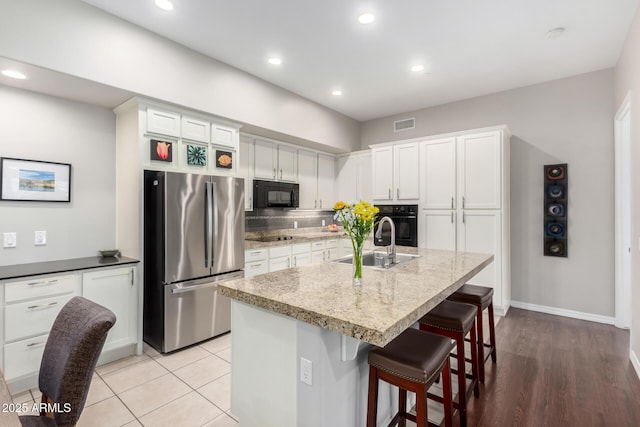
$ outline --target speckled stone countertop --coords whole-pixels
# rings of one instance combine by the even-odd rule
[[[397,265],[387,270],[363,267],[363,285],[357,286],[352,285],[352,265],[334,262],[294,268],[218,284],[222,295],[284,315],[379,346],[384,346],[475,275],[493,260],[494,255],[398,247],[398,253],[419,254],[419,258]]]

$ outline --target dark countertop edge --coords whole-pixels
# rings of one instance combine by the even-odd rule
[[[99,256],[91,257],[61,260],[0,266],[0,281],[39,275],[52,274],[92,269],[119,266],[139,263],[139,260],[126,257],[112,257],[106,258]]]

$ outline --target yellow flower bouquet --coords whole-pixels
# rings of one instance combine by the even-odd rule
[[[350,205],[342,201],[338,201],[334,206],[334,219],[340,221],[346,233],[351,239],[353,250],[353,261],[354,271],[353,276],[354,284],[360,284],[362,277],[362,258],[364,242],[373,230],[375,226],[376,215],[380,210],[367,202],[363,201]]]

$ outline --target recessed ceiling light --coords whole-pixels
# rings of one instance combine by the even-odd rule
[[[282,62],[281,58],[276,57],[272,57],[268,59],[268,62],[273,65],[281,65],[282,63]]]
[[[550,39],[559,37],[565,32],[566,28],[562,27],[557,27],[552,29],[551,29],[546,33],[546,37]]]
[[[334,96],[340,96],[344,93],[340,90],[334,90],[330,93]]]
[[[415,72],[419,72],[424,71],[424,68],[426,68],[422,65],[415,65],[411,67],[411,71]]]
[[[16,79],[26,79],[27,77],[26,75],[18,71],[14,70],[7,69],[2,71],[2,74],[8,77]]]
[[[173,10],[174,6],[172,2],[168,0],[155,0],[155,5],[159,8],[166,11],[170,11]]]
[[[373,22],[375,20],[375,16],[371,13],[362,13],[358,18],[358,22],[362,24],[369,24]]]

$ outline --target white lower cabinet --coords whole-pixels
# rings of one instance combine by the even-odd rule
[[[285,246],[281,246],[269,248],[269,272],[279,271],[292,267],[291,260],[291,248],[290,244]]]
[[[303,243],[291,245],[292,267],[297,267],[311,264],[311,243]]]
[[[122,267],[124,268],[102,269],[84,273],[82,283],[84,297],[106,307],[116,315],[116,322],[109,332],[102,351],[107,351],[123,346],[136,344],[138,337],[138,297],[136,267]]]
[[[2,319],[4,326],[0,332],[2,348],[2,370],[12,393],[16,393],[37,386],[37,378],[42,356],[49,332],[54,321],[64,304],[74,296],[80,294],[81,274],[65,274],[63,275],[51,275],[33,276],[18,280],[4,282],[1,290],[3,294]]]
[[[253,250],[245,250],[245,277],[251,277],[269,272],[269,266],[268,259],[269,255],[267,249],[257,249]]]

